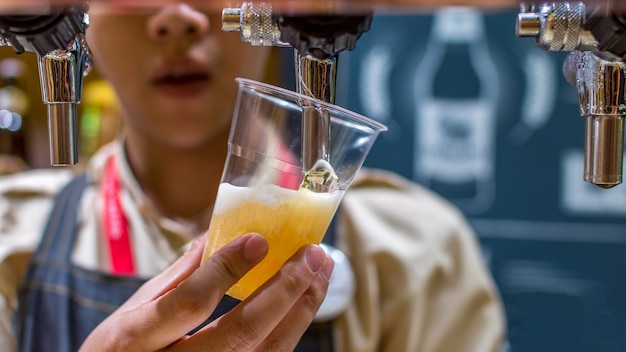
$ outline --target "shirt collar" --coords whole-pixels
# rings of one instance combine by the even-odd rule
[[[123,190],[127,191],[133,203],[137,208],[141,215],[152,222],[163,231],[182,237],[188,240],[198,235],[189,233],[186,228],[175,221],[161,215],[143,191],[133,173],[128,161],[123,137],[102,147],[91,159],[89,165],[88,170],[93,178],[95,184],[100,184],[104,173],[106,163],[109,158],[114,157],[117,159],[118,170],[120,177],[120,183]]]

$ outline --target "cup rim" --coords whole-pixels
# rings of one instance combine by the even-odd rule
[[[250,79],[238,77],[234,80],[240,85],[245,85],[254,88],[259,88],[284,95],[294,97],[294,100],[301,99],[309,101],[317,105],[328,108],[349,116],[351,118],[379,132],[383,132],[388,130],[388,127],[384,124],[370,118],[337,105],[333,104],[286,89],[266,83]]]

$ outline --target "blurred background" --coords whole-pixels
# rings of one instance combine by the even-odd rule
[[[565,54],[539,50],[532,39],[519,39],[514,34],[515,12],[444,11],[416,16],[378,16],[373,19],[371,32],[365,34],[357,44],[357,49],[341,58],[338,97],[338,104],[384,122],[390,129],[376,144],[367,161],[369,166],[391,169],[441,194],[462,209],[479,235],[485,258],[504,300],[509,328],[507,351],[626,351],[626,280],[623,274],[626,267],[626,189],[624,184],[606,191],[583,181],[583,153],[584,121],[579,112],[576,89],[564,80],[561,69]]]
[[[508,323],[508,340],[504,350],[531,352],[626,351],[626,185],[604,190],[583,181],[584,120],[580,115],[576,89],[564,80],[562,66],[566,53],[538,49],[533,39],[522,39],[515,36],[516,11],[479,12],[471,9],[445,9],[427,14],[379,14],[374,17],[371,30],[362,36],[353,52],[342,53],[339,59],[337,104],[385,123],[390,129],[377,140],[366,161],[366,166],[390,169],[435,191],[455,204],[466,214],[479,237],[485,260],[503,297]],[[290,70],[284,75],[289,79],[294,76]],[[287,82],[287,87],[292,88],[295,82]]]
[[[504,351],[626,351],[626,237],[626,185],[604,190],[582,181],[584,123],[578,109],[576,89],[566,82],[560,70],[566,53],[546,52],[537,48],[533,40],[515,37],[515,18],[518,11],[488,11],[443,8],[434,13],[411,14],[385,13],[374,15],[371,30],[362,36],[353,52],[342,53],[339,60],[337,104],[383,122],[390,128],[378,139],[365,165],[392,170],[433,190],[457,205],[466,214],[479,237],[485,260],[494,277],[504,301],[508,323],[508,339]],[[50,167],[46,111],[41,99],[35,54],[16,55],[11,48],[0,47],[0,174],[5,175],[24,169]],[[116,137],[121,122],[116,98],[108,84],[100,78],[96,67],[85,79],[83,101],[79,106],[79,168],[98,147]],[[269,72],[267,81],[294,89],[293,50],[285,48],[276,50],[274,60],[278,60],[285,71]]]

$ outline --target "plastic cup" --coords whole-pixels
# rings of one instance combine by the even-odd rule
[[[260,233],[268,240],[269,250],[266,257],[227,292],[229,296],[241,300],[246,298],[278,271],[285,262],[303,245],[320,243],[345,192],[360,169],[379,133],[387,129],[384,125],[348,110],[285,89],[246,79],[236,78],[239,88],[228,144],[228,153],[214,207],[202,263],[222,247],[241,235],[252,232]],[[308,170],[303,157],[303,106],[321,116],[330,116],[330,135],[327,160],[337,177],[332,186],[313,189],[301,187]]]

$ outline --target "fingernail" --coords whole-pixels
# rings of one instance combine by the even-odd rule
[[[267,241],[261,235],[257,234],[252,234],[247,240],[244,245],[243,250],[244,257],[251,262],[256,261],[267,253],[268,247]]]
[[[322,267],[326,261],[326,254],[322,248],[316,245],[312,245],[307,248],[306,257],[308,265],[313,272],[318,272]]]
[[[323,268],[322,267],[321,275],[329,282],[334,268],[334,262],[330,256],[328,256],[327,260]]]

